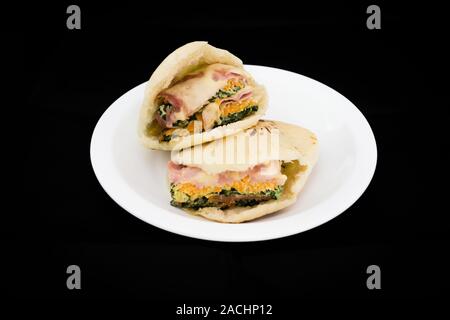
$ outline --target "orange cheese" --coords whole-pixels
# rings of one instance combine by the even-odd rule
[[[192,121],[190,122],[189,123],[187,127],[187,130],[192,134],[194,131],[194,121]]]
[[[227,115],[239,112],[243,110],[252,104],[254,104],[254,101],[250,99],[246,99],[246,100],[234,102],[232,103],[226,104],[223,106],[221,106],[221,113],[223,117],[227,116]]]
[[[171,129],[167,129],[163,130],[163,134],[167,136],[173,135],[171,134],[177,129],[175,128],[169,128]]]

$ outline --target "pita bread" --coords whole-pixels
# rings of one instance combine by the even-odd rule
[[[155,100],[160,92],[165,89],[199,66],[217,63],[225,64],[241,68],[244,68],[241,60],[226,50],[216,48],[203,41],[195,41],[187,44],[177,49],[164,59],[164,60],[153,73],[147,84],[139,117],[138,132],[141,142],[147,147],[152,149],[169,150],[176,150],[207,142],[240,132],[244,129],[255,125],[260,118],[265,114],[267,106],[267,94],[265,88],[257,83],[250,77],[249,82],[254,88],[254,93],[257,97],[258,109],[255,113],[239,121],[224,126],[220,126],[206,132],[198,133],[183,137],[176,137],[168,142],[159,142],[159,136],[149,134],[146,126],[153,121],[158,106]]]
[[[282,171],[287,177],[283,192],[280,198],[276,200],[271,200],[252,207],[237,207],[224,210],[212,207],[208,207],[197,210],[186,209],[189,213],[201,216],[211,220],[227,223],[238,223],[255,219],[280,210],[293,204],[297,198],[318,159],[318,141],[314,133],[301,127],[277,121],[260,120],[257,125],[239,133],[234,136],[211,142],[201,150],[201,145],[172,153],[172,161],[181,164],[199,167],[207,172],[214,173],[230,170],[243,171],[258,163],[271,160],[281,160],[286,164]],[[195,157],[187,157],[185,153],[199,151],[208,156],[216,149],[212,147],[222,143],[226,145],[239,138],[243,138],[247,143],[247,148],[244,152],[247,157],[242,163],[234,163],[214,164],[210,163],[206,164],[200,161],[196,161]],[[262,138],[275,132],[279,134],[279,149],[277,153],[270,152],[264,153],[258,150],[258,158],[255,162],[251,156],[252,152],[248,146],[252,145],[251,140],[256,134]]]

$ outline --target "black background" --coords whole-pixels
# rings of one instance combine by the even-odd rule
[[[17,223],[5,227],[12,256],[8,261],[12,283],[7,291],[15,297],[40,298],[143,298],[174,301],[170,304],[152,304],[173,315],[176,303],[251,302],[276,304],[280,300],[309,298],[418,298],[439,296],[445,293],[448,268],[444,261],[449,250],[443,243],[449,226],[443,222],[449,210],[439,204],[447,196],[448,183],[440,186],[447,178],[448,146],[446,139],[446,61],[448,57],[443,45],[448,39],[442,7],[430,5],[418,7],[411,3],[394,5],[380,3],[382,30],[367,30],[366,25],[368,2],[353,4],[290,4],[278,2],[245,6],[233,3],[139,5],[129,3],[93,5],[81,1],[81,30],[67,30],[66,23],[68,3],[27,6],[4,10],[5,36],[11,41],[10,67],[24,73],[10,81],[19,92],[19,99],[7,109],[20,119],[20,130],[15,129],[13,150],[19,157],[21,179],[14,179],[14,206],[4,212]],[[109,105],[126,91],[147,80],[154,69],[176,47],[193,40],[206,40],[239,56],[246,63],[272,66],[297,72],[317,80],[339,91],[359,108],[372,126],[378,144],[378,164],[373,180],[361,198],[342,215],[315,229],[282,239],[251,243],[220,243],[187,238],[158,229],[130,215],[107,196],[94,176],[89,157],[90,139],[96,122]],[[82,272],[82,289],[70,291],[66,288],[66,267],[72,264],[80,265]],[[381,267],[382,290],[368,290],[366,268],[373,263]]]

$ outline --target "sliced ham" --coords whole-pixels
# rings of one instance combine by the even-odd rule
[[[235,102],[247,99],[253,96],[252,88],[251,87],[247,87],[244,89],[239,91],[234,95],[224,99],[220,101],[220,105],[232,102]]]
[[[251,183],[256,183],[276,180],[278,185],[282,185],[286,182],[287,177],[281,173],[281,161],[270,161],[264,164],[257,165],[245,171],[227,171],[217,174],[209,174],[199,168],[175,164],[171,160],[168,165],[169,177],[169,181],[174,184],[191,183],[200,188],[205,187],[230,185],[235,182],[239,181],[248,176]]]
[[[177,184],[181,182],[179,181],[189,181],[195,179],[196,176],[200,173],[201,169],[194,167],[179,165],[171,161],[170,160],[168,164],[169,182]]]
[[[171,104],[172,108],[166,111],[165,119],[161,117],[159,112],[156,111],[155,118],[159,124],[162,128],[171,128],[174,121],[176,121],[176,115],[182,116],[180,115],[184,113],[185,108],[184,107],[184,101],[175,95],[168,92],[162,92],[159,96],[161,99]]]
[[[205,105],[211,97],[212,97],[221,89],[227,85],[227,81],[231,79],[241,80],[246,78],[245,70],[235,67],[222,64],[212,64],[198,72],[185,76],[182,80],[171,87],[162,91],[159,95],[157,99],[170,103],[173,107],[168,110],[165,118],[159,117],[158,121],[162,127],[167,128],[173,127],[173,123],[179,120],[185,120]]]
[[[237,78],[238,79],[243,77],[242,73],[240,72],[236,72],[236,70],[230,69],[229,66],[224,65],[216,67],[213,74],[213,78],[215,81],[224,80],[228,80],[233,78]]]

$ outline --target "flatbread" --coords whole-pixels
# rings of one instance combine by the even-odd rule
[[[276,160],[283,160],[287,166],[281,172],[288,177],[281,197],[276,200],[271,200],[252,207],[239,207],[223,210],[211,207],[194,210],[186,209],[189,213],[202,216],[211,220],[228,223],[238,223],[252,220],[285,208],[295,203],[298,196],[318,159],[318,141],[316,135],[305,128],[277,121],[260,120],[257,125],[239,133],[232,137],[227,137],[223,139],[225,145],[240,137],[248,141],[256,134],[260,136],[269,135],[275,132],[279,132],[279,149],[277,154],[270,152],[263,154],[259,149],[258,154],[263,161]],[[250,156],[252,153],[251,149],[244,150],[249,160],[239,163],[209,164],[204,164],[192,157],[182,156],[190,150],[200,149],[200,145],[191,148],[172,153],[172,161],[186,165],[196,166],[208,172],[215,173],[230,170],[243,171],[256,164]],[[201,151],[208,154],[214,149],[210,147],[221,143],[217,140],[205,146]]]
[[[150,135],[147,130],[147,125],[152,122],[156,110],[158,106],[155,100],[158,94],[198,66],[219,63],[225,64],[241,68],[244,68],[241,60],[226,50],[216,48],[203,41],[195,41],[187,44],[177,49],[164,59],[164,60],[153,73],[147,84],[139,117],[138,130],[138,134],[141,142],[147,147],[152,149],[169,150],[176,150],[207,142],[221,138],[228,135],[232,135],[256,124],[261,117],[265,114],[267,107],[267,94],[265,88],[257,83],[250,77],[249,82],[254,88],[254,94],[260,98],[257,99],[258,107],[258,111],[242,120],[224,126],[220,126],[207,132],[198,133],[183,137],[176,137],[168,142],[160,142],[158,135]]]

